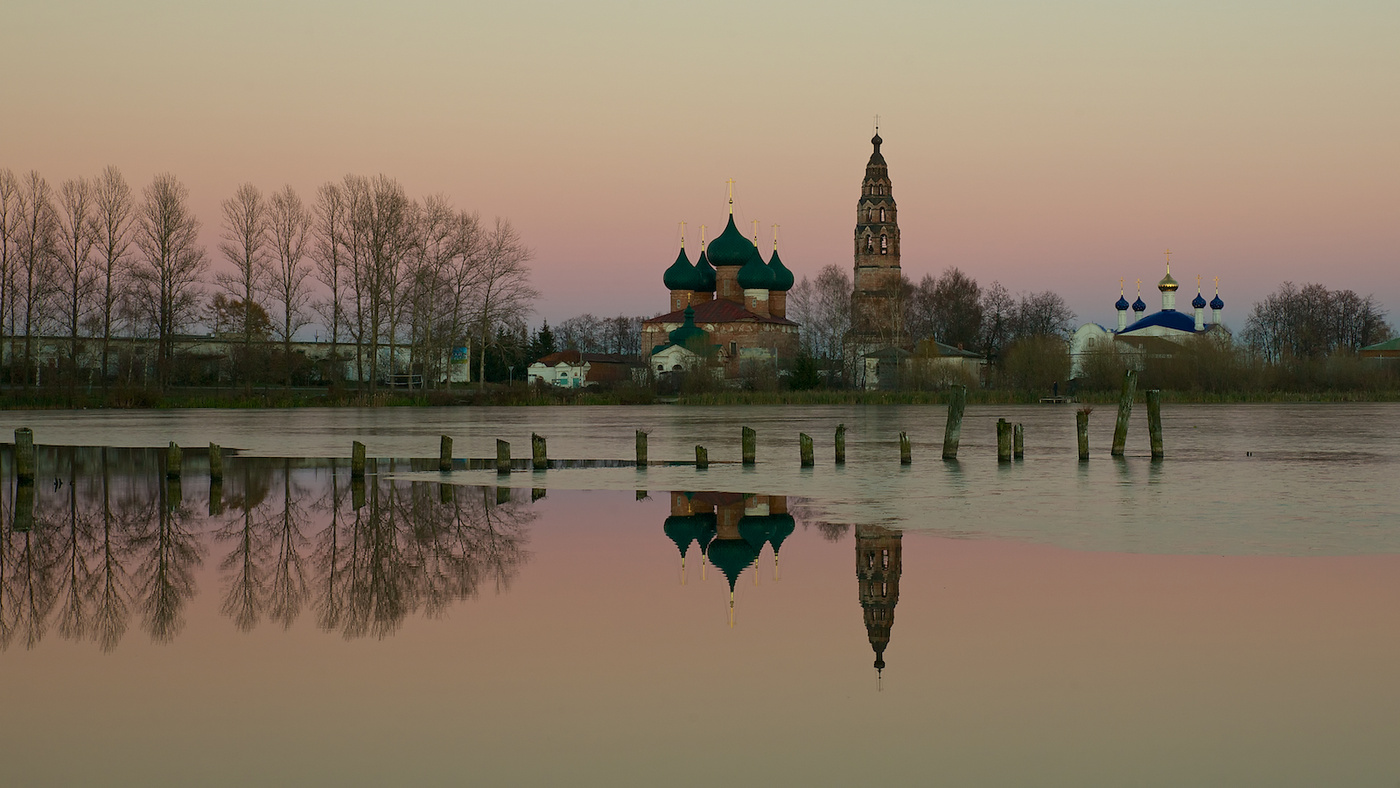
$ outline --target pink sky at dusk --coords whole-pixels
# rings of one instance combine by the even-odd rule
[[[263,2],[203,4],[148,0],[114,3],[19,0],[0,15],[0,168],[40,171],[53,184],[115,163],[139,189],[157,172],[172,171],[189,186],[215,266],[220,202],[247,180],[269,191],[288,182],[308,198],[317,185],[350,172],[396,176],[413,197],[444,192],[460,207],[512,219],[536,254],[537,315],[553,322],[582,312],[654,314],[668,306],[660,272],[675,258],[678,221],[687,220],[693,249],[702,223],[715,235],[725,222],[725,180],[735,178],[741,228],[758,218],[763,249],[780,223],[783,259],[800,279],[828,263],[851,266],[855,203],[876,112],[900,210],[904,272],[915,280],[955,264],[985,285],[998,279],[1012,291],[1056,289],[1083,318],[1111,324],[1119,277],[1145,279],[1145,299],[1154,308],[1165,246],[1173,249],[1173,273],[1188,291],[1196,274],[1221,277],[1227,324],[1239,329],[1251,304],[1288,279],[1372,293],[1393,313],[1400,311],[1400,47],[1400,5],[1388,0],[1328,3],[1258,2],[736,3],[683,5],[622,3]]]

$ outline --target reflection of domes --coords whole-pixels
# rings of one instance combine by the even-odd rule
[[[1134,302],[1132,306],[1133,311],[1138,313],[1146,311],[1147,306],[1139,296]]]
[[[758,553],[769,540],[772,534],[772,528],[768,515],[745,515],[738,521],[738,530],[741,537]]]
[[[716,271],[709,261],[706,250],[702,249],[694,267],[697,279],[697,285],[694,289],[698,292],[714,292],[716,288]]]
[[[695,268],[690,262],[683,246],[674,263],[663,273],[663,283],[668,290],[700,290],[702,281]]]
[[[715,267],[732,266],[742,266],[747,263],[754,248],[752,243],[742,235],[735,225],[731,212],[726,228],[707,248],[709,263]]]
[[[722,572],[728,580],[731,591],[734,589],[737,579],[744,569],[753,564],[759,555],[759,550],[755,548],[745,539],[715,539],[709,544],[707,555],[710,563]]]
[[[771,289],[778,291],[788,291],[794,286],[795,278],[791,271],[787,269],[779,257],[776,247],[767,266],[773,273],[774,281]]]
[[[1209,304],[1210,308],[1214,310],[1219,310],[1223,309],[1225,305],[1222,299],[1216,294]]]
[[[770,542],[776,556],[786,538],[795,532],[795,518],[790,514],[785,513],[781,514],[768,515],[771,523]]]

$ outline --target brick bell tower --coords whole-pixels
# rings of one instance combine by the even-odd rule
[[[900,242],[896,204],[892,196],[887,164],[880,150],[883,141],[877,130],[872,140],[873,152],[867,164],[857,208],[857,220],[854,237],[854,299],[856,327],[857,332],[897,336],[901,333],[890,321],[898,321],[896,302],[902,279],[900,263]]]

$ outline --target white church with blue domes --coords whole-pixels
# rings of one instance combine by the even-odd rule
[[[1231,332],[1221,323],[1224,303],[1219,294],[1219,278],[1215,279],[1215,295],[1208,303],[1202,294],[1199,275],[1197,279],[1198,291],[1191,303],[1194,315],[1189,315],[1176,309],[1176,299],[1179,283],[1171,276],[1169,251],[1166,273],[1157,285],[1162,299],[1161,311],[1146,315],[1147,306],[1141,297],[1141,280],[1138,280],[1138,296],[1132,304],[1128,302],[1120,279],[1120,297],[1115,304],[1117,315],[1117,329],[1110,330],[1096,323],[1085,323],[1075,331],[1071,340],[1071,378],[1079,377],[1083,357],[1099,348],[1103,342],[1115,342],[1118,349],[1138,359],[1135,365],[1140,368],[1147,355],[1171,355],[1173,345],[1183,345],[1191,336],[1216,335],[1228,338]],[[1211,308],[1211,319],[1206,321],[1206,308]],[[1133,314],[1130,322],[1128,314],[1130,308]]]

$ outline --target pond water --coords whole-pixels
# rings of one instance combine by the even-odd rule
[[[33,427],[39,447],[36,484],[16,486],[10,450],[0,452],[0,748],[5,785],[465,784],[680,785],[742,784],[1231,785],[1400,785],[1400,681],[1392,668],[1400,658],[1400,507],[1393,487],[1400,461],[1400,406],[1165,407],[1167,460],[1151,462],[1139,412],[1126,459],[1107,457],[1112,412],[1093,413],[1093,459],[1076,462],[1071,408],[969,408],[958,463],[940,461],[943,408],[577,408],[125,413],[4,413],[0,428]],[[652,460],[687,460],[702,442],[717,465],[568,468],[500,475],[460,461],[492,456],[499,436],[527,457],[530,431],[546,435],[554,459],[631,460],[634,429],[648,430]],[[1026,459],[998,466],[991,424],[1001,416],[1026,424]],[[214,485],[200,447],[212,441],[240,450]],[[379,458],[364,481],[351,480],[346,457],[355,438]],[[430,469],[441,432],[455,437],[459,467],[447,475]],[[161,444],[189,445],[180,482],[167,481]],[[759,430],[757,466],[738,465],[740,424]],[[797,432],[817,438],[817,467],[798,468]],[[848,425],[847,464],[830,462],[835,424]],[[898,464],[898,431],[914,438],[913,464]]]

